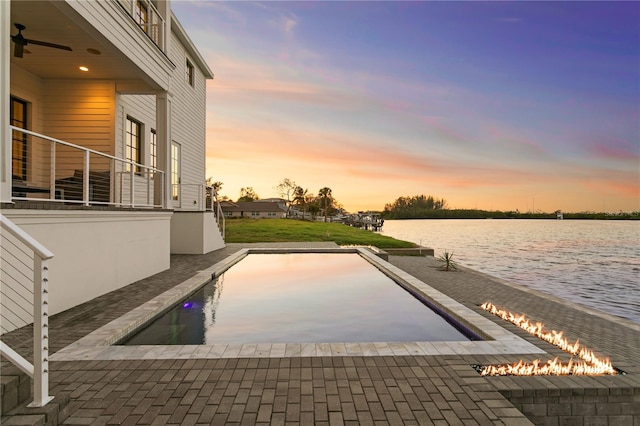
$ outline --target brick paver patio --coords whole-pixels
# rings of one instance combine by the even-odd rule
[[[412,424],[472,425],[476,424],[623,425],[640,426],[640,325],[602,314],[462,268],[459,272],[441,272],[434,258],[390,256],[391,263],[544,350],[550,359],[556,356],[568,361],[569,356],[552,346],[481,310],[478,306],[487,301],[545,323],[549,329],[564,330],[568,339],[577,339],[600,355],[609,356],[615,366],[629,373],[625,375],[586,377],[480,377],[471,365],[518,361],[519,357],[512,355],[378,356],[140,360],[51,362],[51,395],[70,397],[69,415],[63,424],[323,424],[329,425]],[[52,317],[50,321],[51,353],[55,352],[138,306],[247,245],[230,244],[225,249],[202,256],[172,255],[170,269]],[[31,329],[27,327],[2,337],[27,356],[30,351]],[[309,243],[309,247],[328,247],[330,243]],[[301,244],[269,244],[284,247]],[[3,362],[4,371],[12,369]]]

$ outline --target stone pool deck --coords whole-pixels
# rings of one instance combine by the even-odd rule
[[[541,349],[548,354],[499,355],[414,355],[399,348],[390,356],[340,356],[195,359],[127,360],[51,361],[50,390],[59,399],[69,398],[70,402],[64,411],[62,424],[354,424],[425,424],[458,425],[487,424],[525,425],[640,425],[640,325],[591,310],[463,268],[457,272],[438,271],[439,264],[434,258],[390,256],[391,263]],[[225,249],[205,255],[172,255],[170,269],[52,317],[50,321],[50,350],[53,354],[233,253],[250,245],[229,244]],[[600,355],[610,357],[615,367],[625,371],[625,375],[586,377],[481,377],[471,366],[527,360],[559,358],[568,362],[570,357],[558,349],[481,310],[478,306],[486,301],[544,323],[548,329],[563,330],[570,340],[577,340]],[[30,355],[31,329],[27,327],[3,336],[4,340],[24,355]],[[306,247],[336,247],[329,243],[308,243]],[[268,244],[269,247],[298,247],[302,244]],[[2,362],[2,375],[10,374],[13,368]],[[8,425],[15,420],[5,417],[3,423]]]

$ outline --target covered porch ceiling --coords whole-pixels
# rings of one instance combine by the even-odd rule
[[[15,43],[10,41],[12,72],[18,67],[44,79],[91,79],[116,81],[119,91],[143,93],[151,93],[162,89],[132,61],[120,51],[64,1],[11,1],[11,35],[15,35],[19,32],[14,24],[22,24],[25,28],[21,33],[26,39],[41,41],[70,47],[72,51],[63,50],[30,43],[25,46],[22,59],[14,56]],[[87,67],[89,71],[80,71],[81,66]]]

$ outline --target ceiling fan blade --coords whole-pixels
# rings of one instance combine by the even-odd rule
[[[15,43],[14,52],[14,56],[18,58],[22,58],[23,57],[24,49],[24,45],[19,43]]]
[[[68,51],[73,51],[70,47],[53,43],[46,42],[42,41],[27,39],[26,40],[28,44],[40,45],[43,46],[48,47],[65,50]]]

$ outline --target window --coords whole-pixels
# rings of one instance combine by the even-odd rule
[[[251,216],[258,217],[260,216],[260,212],[254,211],[252,211],[251,214]]]
[[[126,124],[125,147],[125,159],[132,161],[136,163],[141,163],[140,159],[141,153],[140,146],[141,148],[141,124],[130,117],[127,117]],[[131,171],[131,165],[127,163],[126,171]],[[134,171],[138,172],[137,165]]]
[[[134,19],[137,24],[146,32],[148,31],[148,18],[149,18],[147,6],[145,2],[139,0],[135,2],[134,15]]]
[[[12,131],[12,175],[23,180],[27,180],[27,134],[20,132]],[[27,128],[27,103],[11,96],[10,101],[10,121],[11,125],[25,129]]]
[[[157,168],[157,137],[156,132],[153,128],[151,131],[150,138],[150,166],[153,168]]]
[[[192,63],[187,59],[186,62],[186,81],[189,85],[193,87],[194,85],[194,67]]]
[[[180,200],[180,146],[177,142],[173,142],[171,148],[171,173],[172,195],[173,200]]]

